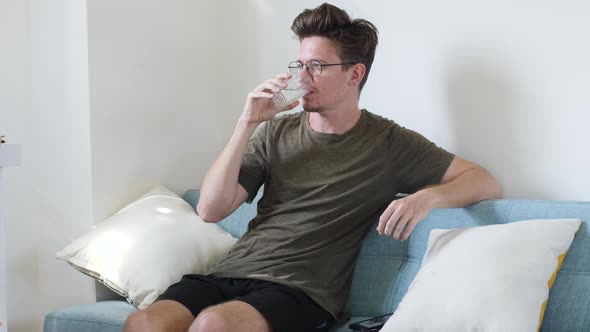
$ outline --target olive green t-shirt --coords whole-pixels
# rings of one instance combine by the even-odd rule
[[[303,112],[277,117],[258,126],[249,143],[241,165],[239,183],[248,191],[250,203],[264,183],[264,194],[258,203],[256,216],[251,220],[247,231],[232,248],[226,257],[208,273],[219,277],[252,278],[273,281],[299,288],[335,317],[339,318],[348,295],[354,266],[361,242],[368,231],[376,231],[369,226],[398,193],[412,193],[426,186],[439,183],[453,158],[452,154],[440,148],[419,134],[404,128],[392,121],[362,109],[362,115],[353,128],[342,134],[331,134],[316,132],[309,126],[309,113]]]

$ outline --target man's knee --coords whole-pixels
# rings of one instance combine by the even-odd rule
[[[135,312],[128,317],[125,324],[124,331],[125,332],[148,331],[152,330],[149,316],[147,312],[143,310]]]
[[[130,315],[126,322],[124,332],[133,332],[137,331],[146,332],[157,332],[161,331],[174,332],[186,332],[194,318],[192,314],[188,309],[178,302],[167,300],[154,302],[148,309],[138,311]]]
[[[206,309],[199,314],[191,326],[188,332],[226,332],[231,331],[231,325],[227,318],[222,314],[215,310]]]
[[[231,301],[218,305],[212,306],[206,309],[199,314],[191,326],[188,332],[228,332],[243,331],[270,332],[272,329],[268,321],[264,318],[260,312],[249,304],[239,301]]]

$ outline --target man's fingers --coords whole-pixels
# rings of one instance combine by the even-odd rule
[[[403,241],[407,240],[411,233],[414,229],[418,222],[417,218],[412,218],[408,224],[406,228],[406,229],[402,235],[401,240]]]
[[[257,86],[251,91],[261,91],[277,93],[288,86],[287,81],[289,79],[293,76],[288,73],[283,73],[278,75],[274,78],[268,79],[264,81]]]
[[[407,227],[402,236],[401,240],[406,240],[410,235],[413,231],[417,224],[421,222],[428,214],[428,212],[424,213],[423,211],[417,211],[409,222]]]
[[[299,100],[297,100],[287,106],[282,110],[281,109],[281,113],[282,111],[286,111],[291,110],[296,107],[300,104]]]
[[[265,81],[256,87],[253,91],[261,91],[277,93],[282,89],[285,87],[281,85],[271,81]]]
[[[281,73],[275,76],[275,78],[279,80],[287,80],[291,78],[292,76],[292,74],[290,73]]]
[[[401,206],[397,206],[395,210],[388,221],[385,227],[384,233],[388,236],[390,236],[391,235],[394,228],[398,226],[395,225],[400,221],[400,218],[404,215],[403,210]]]
[[[410,235],[418,223],[427,216],[432,208],[429,204],[428,197],[417,193],[406,197],[393,201],[387,208],[380,217],[377,229],[380,235],[392,236],[395,240],[406,240]]]
[[[275,84],[283,88],[287,87],[287,80],[281,79],[275,79],[277,78],[268,80],[268,82]]]
[[[274,95],[270,93],[263,91],[251,91],[248,96],[250,99],[263,98],[270,99],[274,97]]]
[[[382,214],[379,219],[379,224],[378,222],[377,230],[380,235],[384,234],[385,227],[388,221],[393,213],[395,209],[395,202],[392,202],[386,209]]]
[[[400,219],[400,220],[397,225],[393,234],[393,238],[397,240],[399,240],[402,232],[408,223],[412,218],[413,217],[413,213],[411,211],[407,211]]]
[[[266,80],[258,85],[257,89],[260,90],[261,87],[264,87],[275,86],[282,89],[283,88],[287,87],[287,79],[283,79],[274,78]]]

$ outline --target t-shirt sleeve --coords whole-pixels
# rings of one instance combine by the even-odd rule
[[[267,121],[258,126],[249,141],[243,158],[241,164],[238,180],[239,184],[248,192],[248,196],[247,203],[252,203],[257,194],[258,191],[265,181],[268,172],[267,143],[266,139],[267,125]]]
[[[391,149],[393,166],[398,172],[397,177],[399,180],[399,192],[411,194],[427,186],[432,185],[439,184],[455,155],[436,145],[435,144],[417,132],[407,129],[396,124],[391,128],[390,145]]]

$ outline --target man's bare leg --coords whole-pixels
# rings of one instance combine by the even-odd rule
[[[256,309],[248,303],[240,301],[231,301],[225,303],[209,307],[204,310],[199,314],[190,327],[189,332],[271,332],[272,328],[270,324],[264,316]]]
[[[170,300],[162,300],[153,303],[146,309],[138,311],[130,315],[127,320],[125,325],[124,332],[181,332],[186,332],[193,321],[194,317],[190,311],[183,305],[178,302]]]

